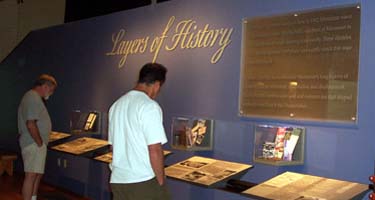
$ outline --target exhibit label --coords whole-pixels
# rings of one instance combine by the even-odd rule
[[[173,51],[177,49],[183,49],[210,48],[214,49],[214,53],[211,56],[210,61],[213,65],[218,62],[222,56],[224,51],[231,42],[231,36],[234,28],[211,28],[209,23],[201,27],[198,26],[196,21],[192,19],[187,19],[176,22],[175,16],[171,16],[160,36],[150,37],[152,36],[146,36],[134,39],[130,39],[126,37],[126,30],[122,29],[112,34],[111,43],[112,43],[112,47],[111,51],[106,53],[107,56],[122,56],[117,66],[121,68],[124,66],[129,55],[141,54],[148,52],[152,54],[152,62],[156,62],[156,61],[161,50],[169,51]]]

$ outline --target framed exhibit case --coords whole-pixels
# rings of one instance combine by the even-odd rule
[[[79,110],[73,110],[71,114],[70,121],[70,125],[71,133],[74,134],[86,133],[95,134],[100,134],[100,128],[101,124],[100,113],[96,111],[83,112]]]
[[[98,139],[86,137],[82,137],[68,142],[51,147],[51,149],[60,151],[73,154],[75,155],[79,155],[85,153],[104,147],[108,145],[108,142],[105,140]]]
[[[109,153],[106,153],[102,155],[94,157],[95,160],[101,161],[107,163],[111,163],[112,161],[112,154],[113,156],[112,152],[107,152]],[[173,153],[171,151],[163,150],[164,157],[168,156],[169,155]]]
[[[256,125],[255,128],[253,159],[254,162],[273,165],[300,165],[304,164],[305,128],[301,127],[289,126],[260,125],[259,125]]]
[[[71,136],[71,134],[59,132],[52,131],[49,136],[49,142],[54,142],[58,140],[66,138]]]
[[[252,165],[245,164],[226,161],[219,160],[197,156],[194,156],[188,159],[177,163],[166,168],[165,169],[166,176],[175,179],[207,187],[213,187],[217,186],[226,181],[233,178],[238,178],[245,174],[249,169],[253,167]]]
[[[339,180],[291,172],[286,172],[284,173],[242,192],[245,195],[256,199],[273,200],[271,199],[286,200],[338,200],[361,199],[368,191],[368,185],[358,183]]]
[[[187,117],[174,117],[172,120],[171,135],[172,141],[171,145],[173,149],[186,150],[194,151],[198,151],[213,150],[213,137],[214,121],[211,119],[200,118],[194,117],[189,118]]]
[[[316,121],[335,122],[353,124],[357,124],[357,109],[360,29],[361,7],[356,5],[349,6],[290,13],[274,16],[244,18],[242,28],[241,80],[239,104],[239,115],[244,117],[290,119],[299,119]]]

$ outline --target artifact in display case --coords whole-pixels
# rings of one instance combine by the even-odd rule
[[[79,110],[74,110],[71,115],[70,124],[71,132],[77,134],[81,133],[85,133],[100,134],[100,117],[99,112],[94,111],[88,112],[82,112]]]
[[[333,179],[290,172],[286,172],[284,173],[242,192],[242,194],[258,199],[264,199],[269,200],[273,199],[284,200],[340,200],[359,199],[367,193],[368,189],[368,185],[352,182],[344,181]]]
[[[238,163],[225,161],[202,157],[195,156],[183,161],[165,168],[165,172],[168,177],[196,184],[207,187],[214,187],[226,181],[235,177],[238,178],[246,173],[253,166],[251,165]]]
[[[257,162],[265,164],[278,165],[299,165],[304,163],[304,148],[305,128],[298,127],[282,126],[258,125],[255,128],[255,137],[254,154],[253,156],[254,162]]]
[[[197,118],[175,117],[172,122],[172,148],[176,149],[197,151],[204,150],[212,150],[213,146],[213,126],[214,122],[210,119]]]
[[[66,138],[71,136],[71,134],[70,134],[59,132],[52,131],[49,136],[49,142],[53,142],[58,140]]]
[[[73,154],[78,155],[92,151],[108,145],[108,142],[104,140],[97,139],[86,137],[82,137],[69,142],[58,145],[52,147],[52,149],[69,153]]]
[[[109,153],[106,153],[102,155],[96,157],[93,159],[107,163],[111,163],[112,161],[112,154],[113,156],[112,152],[107,152]],[[163,150],[163,153],[165,157],[173,153],[170,151]]]

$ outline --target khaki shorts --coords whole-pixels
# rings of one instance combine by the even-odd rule
[[[164,186],[160,186],[155,177],[153,179],[146,181],[138,183],[125,184],[121,184],[111,183],[111,187],[113,195],[113,200],[170,200],[171,198],[169,192],[166,187],[164,184]]]
[[[44,144],[40,147],[38,147],[36,143],[34,143],[22,148],[22,155],[24,166],[24,171],[26,172],[30,172],[35,173],[44,174],[45,165],[47,152],[47,148],[45,144]]]

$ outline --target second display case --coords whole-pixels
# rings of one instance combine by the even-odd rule
[[[304,157],[305,135],[305,128],[301,127],[291,126],[282,126],[266,125],[255,125],[255,134],[254,149],[253,158],[254,162],[272,165],[282,166],[283,165],[300,165],[304,164]]]

